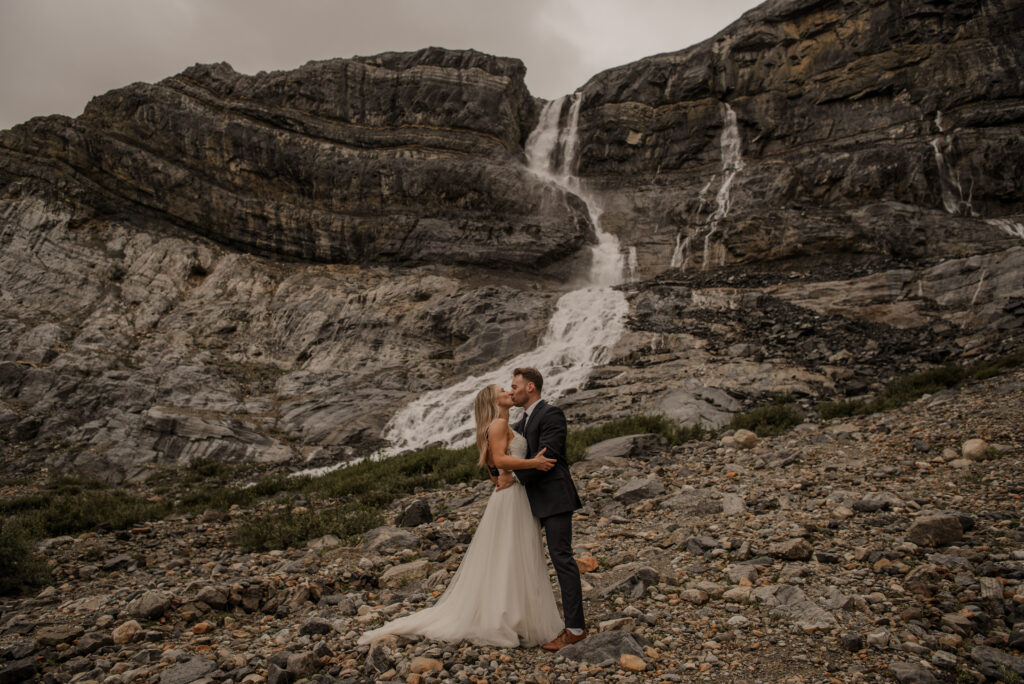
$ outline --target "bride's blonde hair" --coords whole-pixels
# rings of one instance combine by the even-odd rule
[[[476,423],[476,440],[479,453],[478,466],[487,467],[486,457],[488,448],[487,435],[487,430],[493,420],[500,416],[500,411],[497,400],[502,387],[496,384],[485,387],[477,394],[474,404],[474,412]]]

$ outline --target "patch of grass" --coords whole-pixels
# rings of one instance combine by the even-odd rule
[[[822,402],[818,407],[818,415],[823,419],[863,415],[896,409],[917,399],[926,394],[931,394],[957,386],[969,380],[980,380],[990,378],[1024,365],[1024,349],[994,359],[963,366],[952,364],[916,373],[890,382],[879,395],[869,401],[857,400],[838,402]]]
[[[781,434],[805,421],[803,414],[788,395],[776,399],[772,404],[757,408],[751,411],[733,415],[728,427],[734,430],[744,429],[749,430],[761,437]]]
[[[6,501],[0,502],[0,513],[8,523],[15,524],[35,539],[89,531],[102,526],[114,529],[122,529],[137,523],[163,517],[171,512],[169,504],[148,501],[96,482],[67,477],[61,477],[50,482],[43,493]]]
[[[344,541],[351,541],[366,531],[382,524],[383,519],[382,510],[378,508],[367,508],[359,504],[294,509],[287,507],[284,511],[265,514],[243,522],[235,531],[235,539],[241,547],[255,551],[264,551],[298,546],[307,540],[331,534]]]
[[[191,473],[194,480],[215,480],[223,482],[229,481],[234,470],[226,463],[209,459],[195,459],[190,462],[187,470]]]
[[[570,464],[583,459],[589,446],[613,438],[630,435],[650,433],[657,434],[667,439],[671,444],[676,445],[705,438],[709,434],[703,425],[683,426],[663,416],[647,415],[638,415],[616,419],[600,425],[569,432],[567,439],[567,458]]]
[[[32,548],[35,539],[25,528],[13,521],[5,521],[0,528],[0,596],[17,595],[43,586],[49,582],[51,578],[47,564],[33,557]]]
[[[49,497],[45,505],[20,512],[15,518],[20,524],[39,538],[73,534],[104,527],[112,529],[123,529],[135,524],[164,517],[173,511],[167,502],[149,502],[116,489],[76,494],[62,494]]]

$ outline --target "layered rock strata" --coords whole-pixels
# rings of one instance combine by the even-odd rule
[[[251,252],[333,263],[442,263],[535,266],[559,260],[579,250],[591,227],[582,203],[526,172],[521,145],[536,119],[535,104],[524,86],[522,62],[476,53],[428,50],[310,63],[293,71],[245,76],[225,64],[197,65],[157,84],[134,84],[93,99],[80,118],[42,117],[0,134],[0,184],[6,197],[41,195],[73,202],[76,222],[110,216],[145,223],[169,223]]]
[[[196,66],[157,84],[135,84],[95,99],[80,118],[45,117],[0,133],[0,426],[5,472],[17,475],[47,466],[111,480],[144,479],[161,467],[205,459],[321,465],[372,452],[390,416],[409,400],[534,348],[592,230],[584,203],[525,171],[523,146],[539,115],[517,60],[428,48],[420,52],[311,63],[294,71],[244,76],[225,65]],[[705,43],[598,74],[580,92],[578,158],[570,164],[601,209],[602,226],[618,235],[630,266],[628,330],[585,386],[560,400],[575,427],[638,412],[721,426],[735,412],[782,393],[797,399],[810,418],[819,399],[870,395],[894,377],[931,366],[1013,350],[1024,338],[1024,237],[1022,36],[1024,13],[1010,2],[768,1]]]
[[[630,410],[661,412],[686,420],[721,421],[751,396],[857,394],[932,363],[1019,345],[1024,324],[1024,186],[1024,83],[1022,79],[1024,11],[1010,2],[909,3],[865,0],[854,2],[766,2],[709,40],[681,51],[654,56],[598,74],[580,90],[578,175],[602,208],[602,227],[616,234],[630,256],[630,333],[619,343],[615,360],[594,374],[589,387],[572,397],[574,417],[611,416]]]
[[[763,262],[835,263],[883,257],[898,262],[958,257],[1000,249],[1019,239],[992,222],[955,219],[951,216],[1010,218],[1009,224],[1024,224],[1024,198],[1019,180],[1024,176],[1024,55],[1024,12],[1016,4],[999,1],[937,3],[862,0],[839,2],[766,2],[714,37],[683,51],[654,56],[595,75],[581,90],[579,175],[604,199],[603,225],[638,250],[638,275],[645,278],[669,267],[696,268]]]

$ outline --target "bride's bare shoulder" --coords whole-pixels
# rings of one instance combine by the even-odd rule
[[[499,417],[492,420],[488,427],[489,434],[502,434],[501,431],[508,428],[508,420]]]

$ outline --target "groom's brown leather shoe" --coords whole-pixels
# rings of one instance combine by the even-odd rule
[[[577,635],[573,634],[567,629],[563,629],[563,631],[553,640],[542,645],[541,648],[547,651],[555,652],[566,646],[576,643],[587,637],[587,633],[585,629],[581,634]]]

